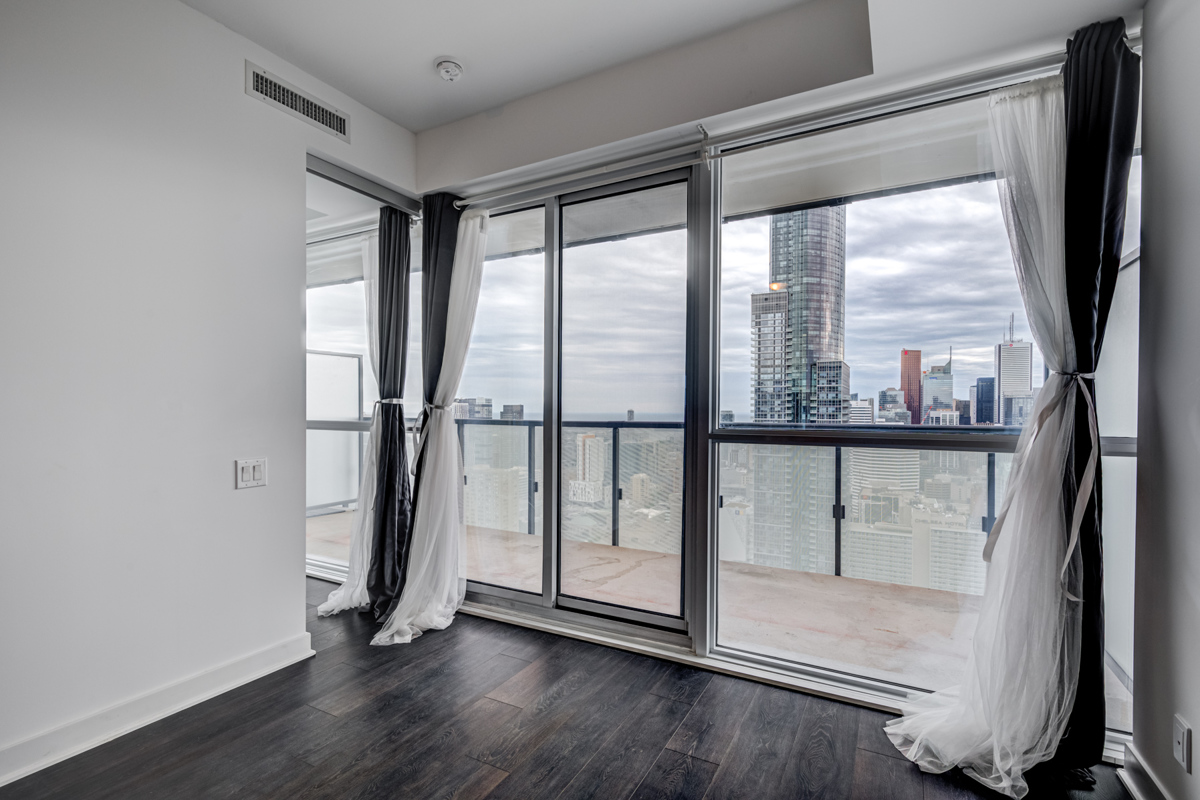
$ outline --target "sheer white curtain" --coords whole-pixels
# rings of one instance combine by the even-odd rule
[[[407,580],[397,607],[371,642],[381,646],[408,642],[427,629],[443,629],[451,623],[464,598],[466,580],[462,560],[462,543],[465,533],[462,499],[463,467],[452,406],[463,371],[476,310],[486,248],[488,211],[471,209],[462,215],[458,227],[447,313],[447,328],[443,362],[432,405],[427,407],[420,442],[412,458],[414,466],[423,457],[417,488]]]
[[[1032,419],[1019,439],[1005,498],[984,555],[991,560],[970,662],[960,686],[918,699],[904,708],[904,716],[886,725],[886,732],[898,748],[926,772],[942,772],[959,765],[975,780],[1010,797],[1021,798],[1029,791],[1022,773],[1053,756],[1069,718],[1078,678],[1080,635],[1080,557],[1064,510],[1063,479],[1074,432],[1076,360],[1067,302],[1064,251],[1065,120],[1062,78],[1055,76],[991,94],[990,121],[1001,202],[1024,304],[1034,337],[1052,373],[1039,393]]]
[[[341,586],[331,592],[326,601],[318,607],[318,615],[325,616],[367,605],[369,601],[366,584],[373,538],[376,471],[377,414],[373,414],[364,463],[361,467],[359,496],[353,522],[347,579]],[[371,234],[363,238],[362,251],[369,362],[373,374],[378,382],[378,296],[379,234]]]

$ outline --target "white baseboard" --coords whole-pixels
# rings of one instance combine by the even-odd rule
[[[1129,792],[1136,800],[1170,800],[1170,796],[1155,775],[1148,768],[1130,742],[1126,747],[1124,767],[1117,772],[1118,777]]]
[[[0,748],[0,787],[158,720],[314,655],[306,632],[292,638],[201,672],[21,741]]]

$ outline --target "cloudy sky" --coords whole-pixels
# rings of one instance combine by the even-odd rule
[[[869,398],[888,386],[898,386],[900,349],[921,349],[924,363],[944,363],[954,347],[954,396],[965,399],[977,377],[992,376],[993,347],[1006,333],[1009,313],[1016,313],[1016,337],[1031,340],[1013,269],[994,182],[982,182],[856,202],[847,206],[846,323],[845,361],[850,365],[851,391]],[[686,237],[682,230],[566,249],[563,254],[563,404],[566,419],[622,418],[630,408],[642,419],[682,419],[684,357]],[[533,255],[486,262],[471,346],[459,395],[492,397],[497,412],[505,403],[524,403],[527,418],[540,418],[542,399],[543,256]],[[768,217],[727,223],[722,230],[721,353],[721,409],[733,409],[740,419],[750,419],[750,294],[766,290],[768,271]],[[364,353],[361,283],[309,291],[309,348]],[[419,323],[412,325],[407,400],[418,400]],[[1139,219],[1130,214],[1126,249],[1135,246]],[[1034,385],[1041,384],[1042,362],[1035,350]],[[420,277],[414,276],[414,309],[419,308]],[[1137,158],[1131,185],[1140,186]]]
[[[864,398],[877,395],[880,389],[899,386],[900,350],[921,349],[924,366],[945,363],[954,347],[954,396],[966,399],[975,379],[993,374],[993,346],[1006,335],[1009,313],[1016,313],[1015,336],[1030,341],[994,182],[968,184],[851,203],[846,210],[845,362],[849,363],[851,390]],[[739,419],[750,419],[750,295],[767,289],[769,252],[767,216],[726,224],[723,231],[722,270],[722,408],[734,410]],[[1040,357],[1035,367],[1035,384],[1040,384]]]

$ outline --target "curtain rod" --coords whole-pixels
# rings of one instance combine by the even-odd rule
[[[511,203],[495,204],[500,207],[531,202],[563,193],[599,185],[615,180],[632,178],[666,169],[688,166],[841,127],[965,99],[1053,73],[1065,62],[1066,54],[1064,50],[925,84],[895,93],[878,96],[712,137],[699,124],[700,138],[687,145],[669,148],[555,177],[472,196],[454,203],[455,207],[482,206],[491,208],[494,201],[513,199]],[[1126,37],[1130,49],[1141,49],[1140,31]],[[654,164],[653,168],[639,170],[638,166]]]

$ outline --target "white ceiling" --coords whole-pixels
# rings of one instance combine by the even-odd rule
[[[565,0],[459,0],[455,2],[419,2],[407,0],[184,0],[187,4],[278,55],[415,133],[493,108],[529,94],[800,4],[795,0],[610,0],[599,2]],[[454,84],[441,80],[434,71],[435,58],[450,55],[465,66],[465,76]]]

